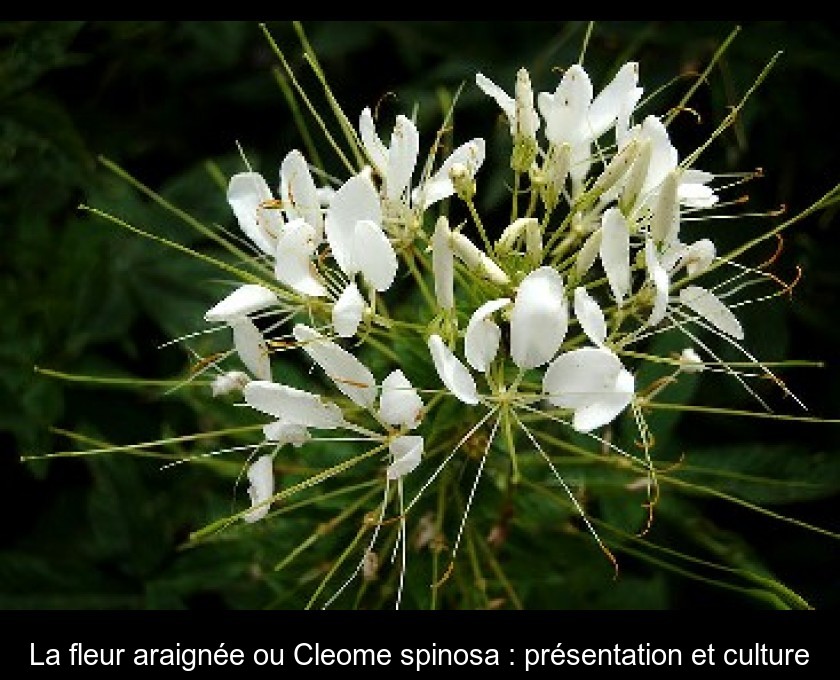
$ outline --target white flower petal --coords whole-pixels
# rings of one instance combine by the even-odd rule
[[[576,64],[567,69],[553,94],[544,92],[538,95],[538,107],[546,123],[545,134],[550,143],[557,145],[568,143],[574,146],[586,142],[586,155],[588,156],[589,138],[586,127],[586,115],[592,102],[593,90],[591,81],[585,70]]]
[[[448,221],[444,215],[437,219],[432,240],[432,264],[436,299],[439,306],[443,309],[452,309],[454,305],[454,256],[450,240],[452,236]]]
[[[485,141],[481,138],[476,138],[456,148],[444,162],[438,171],[416,190],[412,200],[424,210],[433,204],[454,194],[454,187],[448,172],[456,162],[466,167],[469,177],[475,177],[485,159]]]
[[[666,314],[669,294],[670,280],[667,272],[657,258],[655,246],[649,238],[645,243],[645,263],[649,278],[653,285],[654,291],[654,299],[652,309],[646,324],[654,327],[664,319]]]
[[[596,139],[613,126],[620,117],[628,116],[635,106],[642,93],[641,89],[637,87],[638,83],[638,64],[634,62],[629,62],[621,67],[613,79],[593,100],[588,113],[588,127],[592,139]]]
[[[237,174],[231,177],[228,187],[227,198],[242,230],[252,242],[268,255],[274,255],[274,242],[282,226],[283,222],[280,210],[263,206],[266,202],[274,200],[272,194],[264,178],[259,173],[248,172]]]
[[[242,515],[242,519],[250,524],[263,518],[268,514],[270,506],[269,501],[274,492],[273,455],[267,454],[258,458],[254,463],[250,465],[247,474],[250,484],[248,492],[253,510]]]
[[[243,395],[249,406],[261,412],[292,424],[323,429],[333,429],[341,426],[344,422],[341,410],[337,405],[325,401],[318,395],[288,386],[266,381],[252,381],[243,389]]]
[[[603,213],[602,220],[600,252],[601,261],[614,297],[620,305],[630,290],[631,283],[629,230],[625,218],[617,208],[610,208]]]
[[[415,469],[421,463],[423,448],[423,438],[420,436],[409,435],[399,437],[390,442],[389,449],[393,457],[393,461],[387,469],[387,478],[392,481],[401,478]]]
[[[334,342],[326,338],[315,330],[303,324],[297,324],[293,329],[293,334],[303,350],[322,368],[330,379],[335,383],[337,388],[355,403],[366,408],[370,408],[375,400],[377,389],[375,380],[370,370],[355,357]]]
[[[279,420],[263,426],[262,430],[267,441],[283,446],[287,444],[291,444],[296,447],[300,447],[310,440],[311,436],[305,426],[295,423],[291,423],[284,420]]]
[[[694,349],[689,347],[683,350],[680,355],[679,361],[681,370],[685,373],[698,373],[705,370],[705,364],[701,358]]]
[[[380,202],[376,190],[367,174],[360,173],[347,181],[338,189],[332,199],[325,221],[325,233],[335,261],[346,275],[351,276],[358,272],[358,266],[355,260],[357,250],[355,240],[357,236],[356,225],[360,220],[368,220],[380,225],[382,216]]]
[[[574,313],[582,329],[589,339],[597,346],[603,346],[607,333],[607,328],[605,318],[603,312],[600,307],[584,287],[577,287],[574,293]]]
[[[575,266],[578,277],[582,278],[589,270],[598,256],[601,245],[603,232],[601,228],[597,228],[587,239],[580,248],[578,252]]]
[[[464,341],[465,358],[473,369],[482,372],[486,372],[497,354],[501,338],[501,331],[499,327],[492,319],[492,314],[510,304],[510,300],[506,298],[500,298],[484,303],[473,313],[466,330]]]
[[[555,406],[574,409],[573,426],[578,431],[587,432],[610,422],[625,409],[632,399],[634,391],[634,378],[623,367],[617,356],[608,350],[600,348],[584,348],[562,354],[553,360],[544,374],[543,390],[549,403]]]
[[[518,288],[510,321],[511,356],[515,364],[522,369],[531,369],[542,365],[550,361],[560,348],[568,329],[568,308],[562,276],[551,267],[545,266],[535,270],[523,279]]]
[[[476,272],[499,285],[508,285],[509,277],[495,262],[492,258],[470,241],[468,237],[459,231],[451,235],[449,242],[453,251],[469,269]]]
[[[649,140],[651,144],[651,156],[648,168],[647,177],[642,190],[643,196],[656,191],[664,180],[666,176],[676,168],[678,163],[678,152],[671,142],[667,130],[661,121],[656,117],[651,115],[645,118],[641,127],[641,135]]]
[[[468,369],[459,361],[445,344],[440,336],[435,334],[429,337],[428,344],[436,371],[447,389],[457,398],[464,403],[472,405],[479,403],[479,398],[475,382]]]
[[[246,284],[239,287],[205,313],[205,320],[212,323],[219,322],[229,322],[236,319],[280,303],[275,293],[265,287],[254,284]]]
[[[423,402],[416,390],[407,379],[401,370],[396,369],[383,380],[381,387],[379,415],[383,421],[393,426],[398,426],[408,429],[412,429],[418,425],[422,414]]]
[[[400,200],[409,187],[419,152],[419,133],[415,125],[406,117],[398,114],[392,134],[390,147],[388,153],[388,167],[385,182],[387,197],[391,200]]]
[[[323,284],[317,279],[312,259],[316,249],[317,238],[315,228],[302,219],[298,218],[290,222],[284,227],[278,240],[275,258],[275,277],[281,282],[301,294],[313,297],[322,297],[327,295],[327,291]]]
[[[268,350],[261,332],[249,318],[244,317],[230,322],[233,333],[233,343],[237,353],[245,366],[260,380],[271,380],[271,371]]]
[[[683,261],[686,265],[689,276],[696,276],[706,271],[714,261],[716,254],[716,249],[714,243],[708,239],[701,239],[691,244],[687,247],[683,257]]]
[[[324,225],[318,192],[308,166],[301,152],[295,149],[288,153],[281,164],[280,175],[280,193],[284,210],[287,220],[304,219],[314,230],[316,244],[320,244],[323,239]]]
[[[650,225],[650,234],[656,244],[666,247],[679,239],[680,213],[677,192],[679,180],[677,171],[671,171],[665,177],[659,189],[657,198]]]
[[[341,337],[351,337],[355,334],[364,314],[365,302],[355,283],[351,282],[345,289],[332,307],[332,320],[335,333]]]
[[[738,320],[728,307],[710,291],[701,287],[692,285],[682,289],[679,294],[680,302],[721,331],[734,338],[740,340],[744,338],[743,328]]]
[[[361,113],[359,125],[361,139],[370,161],[379,173],[384,176],[387,170],[388,164],[388,151],[381,139],[376,131],[370,108],[366,106]]]
[[[488,78],[480,73],[476,73],[476,84],[484,93],[493,98],[505,114],[510,125],[511,133],[514,134],[516,129],[516,111],[514,99],[510,96],[501,88]]]
[[[398,262],[396,254],[392,245],[377,222],[369,220],[359,220],[356,224],[353,246],[355,250],[354,261],[358,270],[364,277],[377,291],[382,292],[390,288],[395,278],[398,268]]]
[[[681,204],[693,208],[707,208],[713,206],[718,202],[719,198],[712,188],[699,183],[688,182],[683,178],[678,188],[678,197]]]

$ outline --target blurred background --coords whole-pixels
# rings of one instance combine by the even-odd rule
[[[189,532],[229,512],[237,467],[185,465],[162,472],[157,461],[119,454],[20,463],[20,457],[74,449],[83,443],[60,432],[88,436],[87,445],[147,441],[200,431],[229,409],[190,389],[167,397],[160,388],[123,389],[81,384],[36,373],[35,366],[68,373],[163,379],[186,375],[188,358],[180,348],[157,349],[165,341],[200,327],[204,311],[218,298],[214,269],[78,211],[80,202],[107,210],[158,235],[210,252],[214,246],[98,161],[105,157],[203,223],[235,226],[224,196],[224,177],[243,168],[235,142],[271,183],[287,150],[306,147],[288,107],[275,56],[257,24],[248,22],[3,22],[0,26],[0,350],[0,483],[6,519],[0,542],[0,608],[223,608],[300,606],[309,594],[303,576],[268,575],[258,566],[278,547],[263,533],[183,551]],[[585,22],[305,22],[304,26],[336,95],[353,122],[365,105],[379,105],[382,121],[416,108],[423,140],[430,140],[452,95],[465,82],[455,113],[456,136],[486,136],[491,159],[484,168],[506,169],[509,139],[497,109],[473,84],[479,70],[511,92],[517,68],[528,66],[537,91],[556,87],[557,69],[577,61],[586,28]],[[772,212],[784,204],[791,216],[830,190],[840,177],[835,89],[840,87],[840,35],[834,26],[817,22],[747,22],[708,79],[672,127],[675,145],[686,153],[707,137],[778,49],[783,56],[733,125],[706,152],[697,166],[719,173],[764,168],[764,176],[731,195],[749,194],[750,201],[727,212]],[[781,514],[840,533],[840,425],[783,423],[739,418],[673,414],[662,423],[675,450],[729,474],[703,482]],[[837,304],[840,294],[836,213],[830,208],[792,227],[773,271],[787,281],[804,272],[791,297],[740,310],[750,349],[762,359],[796,358],[824,361],[826,367],[788,370],[783,377],[816,417],[840,416]],[[840,605],[840,549],[836,540],[717,498],[686,495],[670,504],[670,516],[655,526],[650,538],[697,556],[777,578],[819,609]],[[675,78],[701,70],[734,27],[730,22],[597,22],[583,61],[598,91],[626,59],[638,60],[646,96]],[[767,606],[767,602],[619,553],[630,586],[615,586],[608,574],[581,587],[541,587],[539,575],[530,577],[528,607],[686,608]],[[779,218],[710,221],[720,252],[768,229]],[[734,408],[756,408],[734,381],[702,381],[692,402]],[[320,93],[290,23],[268,26],[309,92]],[[655,97],[645,112],[662,113],[675,104],[693,81],[683,77]],[[504,176],[487,172],[480,197],[489,212],[504,196]],[[518,546],[544,546],[539,532],[513,524]],[[770,241],[743,260],[755,266],[773,255]],[[621,525],[622,505],[604,503],[597,512]],[[341,170],[327,145],[314,141],[326,167]],[[310,532],[314,524],[289,516],[289,526]],[[791,400],[777,400],[779,412],[799,413]],[[338,538],[321,553],[322,560],[342,549]]]

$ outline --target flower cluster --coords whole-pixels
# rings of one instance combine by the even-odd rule
[[[230,178],[227,200],[262,269],[274,275],[241,284],[205,314],[205,321],[231,329],[236,360],[225,371],[215,362],[214,396],[240,391],[246,405],[272,419],[263,426],[264,442],[272,450],[249,464],[251,506],[237,515],[249,523],[264,519],[276,497],[272,462],[284,446],[303,447],[314,431],[340,430],[376,445],[367,454],[385,457],[384,496],[370,543],[354,575],[368,566],[389,501],[397,498],[404,556],[411,507],[457,453],[482,427],[490,428],[451,555],[453,564],[472,499],[500,425],[504,425],[514,481],[518,475],[517,457],[534,451],[547,462],[604,552],[613,559],[527,422],[542,418],[591,437],[644,470],[651,499],[656,485],[642,405],[669,382],[638,386],[632,362],[645,356],[632,350],[653,335],[674,330],[688,338],[682,355],[657,359],[674,367],[670,380],[706,369],[728,370],[694,329],[716,334],[752,358],[739,344],[745,334],[727,299],[735,291],[695,284],[700,275],[725,263],[708,237],[687,243],[680,230],[684,220],[721,205],[715,175],[692,167],[698,153],[682,159],[671,140],[665,118],[640,114],[639,66],[631,61],[597,95],[587,72],[578,64],[567,69],[553,91],[534,94],[527,70],[518,71],[512,96],[484,75],[476,74],[475,84],[496,102],[510,128],[513,189],[509,221],[481,216],[476,204],[485,158],[484,139],[465,140],[442,158],[443,134],[435,135],[423,160],[421,135],[413,120],[399,114],[384,139],[369,107],[363,110],[350,136],[363,163],[345,181],[321,187],[303,153],[292,149],[281,163],[276,193],[259,173],[247,171]],[[459,401],[474,424],[463,436],[444,445],[445,455],[406,505],[402,486],[428,456],[426,442],[435,427],[435,412],[446,399]],[[356,348],[383,349],[373,338],[397,333],[419,346],[437,381],[414,386],[407,375],[424,373],[396,363],[389,373],[377,376],[358,358]],[[287,385],[272,355],[300,351],[300,358],[316,366],[334,388],[326,394]],[[645,444],[643,457],[622,450],[597,433],[630,410]],[[731,373],[751,391],[742,375]]]

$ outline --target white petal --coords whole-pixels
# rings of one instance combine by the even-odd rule
[[[263,518],[268,514],[270,505],[269,500],[274,492],[273,456],[269,453],[258,458],[249,468],[247,474],[250,484],[248,492],[253,510],[242,515],[242,519],[250,524]]]
[[[396,438],[389,445],[389,449],[393,457],[393,461],[387,469],[387,478],[392,481],[400,478],[414,470],[421,463],[423,448],[423,438],[420,436],[409,435]]]
[[[336,192],[334,188],[327,186],[317,188],[316,192],[319,204],[323,208],[328,208]]]
[[[259,173],[248,172],[235,174],[230,180],[227,193],[227,199],[239,223],[241,229],[255,245],[268,255],[273,255],[275,240],[283,223],[280,210],[263,206],[268,201],[274,200],[272,194],[264,178]]]
[[[353,246],[355,250],[354,260],[357,268],[368,282],[379,292],[385,291],[393,284],[398,268],[398,262],[396,254],[392,245],[377,222],[369,220],[361,220],[356,223]]]
[[[258,380],[271,380],[271,370],[268,349],[261,333],[254,323],[247,317],[231,321],[231,327],[233,331],[233,344],[242,362]]]
[[[515,102],[513,98],[492,81],[481,73],[476,73],[476,84],[483,92],[495,100],[505,114],[510,125],[511,134],[515,133],[516,117]]]
[[[631,283],[629,230],[625,218],[617,208],[610,208],[604,212],[602,219],[600,253],[601,261],[611,289],[616,300],[620,305],[630,290]]]
[[[316,247],[316,233],[314,228],[302,219],[298,218],[288,223],[282,230],[281,235],[277,242],[277,248],[275,258],[275,277],[281,282],[301,294],[314,297],[322,297],[326,295],[327,291],[323,284],[317,279],[312,260]]]
[[[390,147],[388,153],[388,167],[385,182],[388,199],[399,200],[409,187],[419,151],[419,133],[415,125],[403,115],[398,115],[392,134]]]
[[[654,299],[651,313],[647,321],[647,325],[653,326],[658,324],[664,319],[666,314],[669,294],[670,280],[667,272],[658,260],[653,242],[649,238],[645,243],[645,262],[649,278],[653,284],[654,290]]]
[[[280,175],[280,193],[286,218],[290,221],[299,218],[304,220],[314,229],[316,245],[322,241],[324,228],[323,219],[318,192],[308,166],[301,152],[295,149],[288,153],[281,164]]]
[[[243,395],[249,406],[261,412],[292,424],[316,428],[329,429],[340,427],[344,422],[341,410],[337,405],[326,402],[318,395],[284,385],[266,381],[252,381],[243,389]]]
[[[445,160],[440,169],[415,191],[413,198],[414,202],[420,205],[421,209],[426,209],[431,205],[454,194],[454,188],[448,172],[455,163],[462,164],[467,170],[469,176],[474,177],[483,163],[485,156],[485,141],[481,138],[476,138],[456,148],[449,157]]]
[[[381,225],[381,207],[378,195],[369,177],[363,172],[350,179],[337,190],[331,202],[325,221],[325,231],[334,259],[345,274],[351,276],[358,272],[358,267],[355,261],[356,250],[355,243],[357,221],[368,220]]]
[[[379,415],[383,421],[393,426],[398,426],[408,429],[412,429],[418,425],[422,415],[423,401],[401,370],[396,369],[383,380],[381,388]]]
[[[281,446],[289,444],[299,447],[310,440],[311,436],[305,426],[283,420],[279,420],[266,425],[262,428],[266,441],[276,443]]]
[[[443,309],[452,309],[454,305],[454,256],[450,241],[452,235],[447,218],[442,216],[437,220],[432,240],[432,264],[436,299],[439,306]]]
[[[518,288],[510,321],[511,356],[515,364],[522,369],[531,369],[547,363],[558,351],[565,337],[568,327],[568,304],[561,275],[551,267],[545,266],[535,270],[523,279]]]
[[[564,74],[554,93],[540,93],[538,97],[538,107],[546,123],[545,134],[551,144],[559,145],[563,143],[578,145],[585,139],[587,143],[587,157],[589,136],[586,129],[586,114],[592,102],[593,90],[591,80],[583,68],[577,64],[570,67]]]
[[[535,141],[537,131],[540,125],[540,119],[534,107],[534,99],[529,72],[524,68],[520,68],[517,73],[515,88],[515,122],[516,134]]]
[[[335,333],[341,337],[351,337],[355,334],[362,319],[365,307],[365,301],[354,282],[351,282],[345,289],[332,307],[332,320]]]
[[[384,176],[387,170],[388,164],[388,151],[381,139],[376,131],[370,108],[366,106],[361,113],[359,125],[361,140],[371,162],[379,173]]]
[[[661,121],[656,116],[647,116],[642,124],[641,134],[651,142],[651,155],[647,177],[642,191],[643,195],[656,191],[667,175],[677,167],[678,159],[678,152],[671,142],[667,130]]]
[[[716,204],[719,199],[712,188],[699,183],[692,183],[688,182],[683,178],[678,188],[678,195],[680,203],[688,207],[697,208],[707,208]]]
[[[555,406],[574,409],[573,427],[579,431],[586,432],[610,422],[625,409],[632,399],[634,391],[634,378],[623,367],[619,359],[610,351],[600,348],[584,348],[560,355],[548,366],[543,381],[543,390],[549,403]]]
[[[486,372],[498,352],[501,336],[501,331],[499,327],[492,319],[492,314],[511,303],[508,298],[500,298],[484,303],[473,313],[466,330],[464,342],[465,358],[472,368],[481,372]]]
[[[377,388],[375,380],[370,370],[355,357],[334,342],[326,338],[315,330],[303,324],[297,324],[293,329],[293,334],[303,350],[322,368],[330,379],[336,384],[337,388],[355,403],[366,408],[371,407],[376,397]]]
[[[577,287],[574,293],[574,311],[583,331],[592,342],[598,346],[603,346],[607,333],[607,327],[603,312],[600,307],[584,287]]]
[[[436,371],[444,384],[453,395],[464,403],[473,405],[479,402],[476,384],[468,369],[459,361],[445,344],[439,335],[431,335],[428,340],[428,344]]]
[[[205,313],[205,320],[212,323],[217,322],[227,322],[261,310],[279,303],[278,299],[275,293],[265,287],[254,284],[245,284],[235,290]]]
[[[728,307],[709,290],[693,285],[682,289],[679,294],[680,302],[721,331],[740,341],[744,338],[743,328],[738,320]]]
[[[638,85],[638,64],[634,62],[627,62],[617,73],[613,79],[599,94],[593,101],[589,109],[588,120],[589,131],[593,139],[596,139],[605,132],[623,115],[627,115],[628,101],[630,112],[641,95]]]
[[[500,285],[508,285],[509,277],[495,262],[492,258],[470,241],[468,237],[459,231],[451,235],[449,242],[453,251],[464,263],[469,269]]]
[[[693,243],[687,247],[683,260],[685,263],[689,276],[696,276],[706,271],[714,261],[716,253],[715,245],[710,239],[702,239]]]

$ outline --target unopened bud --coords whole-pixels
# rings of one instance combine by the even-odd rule
[[[693,348],[687,348],[682,351],[679,358],[680,364],[680,369],[686,373],[697,373],[702,372],[705,368],[704,363],[700,357]]]
[[[679,170],[674,170],[667,175],[660,188],[656,205],[651,219],[650,232],[654,242],[661,246],[669,244],[677,239],[679,228],[679,207],[678,196]]]
[[[460,233],[454,233],[451,238],[450,242],[454,252],[469,269],[478,273],[485,278],[499,285],[508,285],[509,277],[490,257],[471,242],[466,236]]]
[[[556,206],[559,198],[563,191],[570,167],[571,161],[571,146],[567,142],[559,145],[551,144],[542,169],[542,177],[541,196],[548,210],[553,210]]]
[[[459,163],[453,163],[449,170],[449,176],[458,197],[465,201],[471,201],[476,192],[475,182],[466,165]]]
[[[599,196],[613,187],[619,181],[624,177],[634,161],[638,152],[639,145],[637,140],[633,140],[618,153],[613,158],[595,182],[590,190],[595,196]]]
[[[436,300],[441,309],[452,309],[454,305],[454,280],[453,257],[451,242],[452,235],[448,220],[445,216],[440,216],[436,223],[432,239],[432,262]]]
[[[218,375],[211,383],[212,396],[215,397],[228,394],[235,391],[241,391],[250,381],[250,377],[242,371],[231,371]]]
[[[619,202],[619,207],[625,216],[629,216],[636,205],[647,177],[650,164],[652,149],[651,143],[649,139],[642,139],[639,143],[638,153],[628,174]]]
[[[599,255],[602,237],[602,230],[599,228],[590,235],[578,251],[576,262],[576,272],[581,279],[589,270]]]

